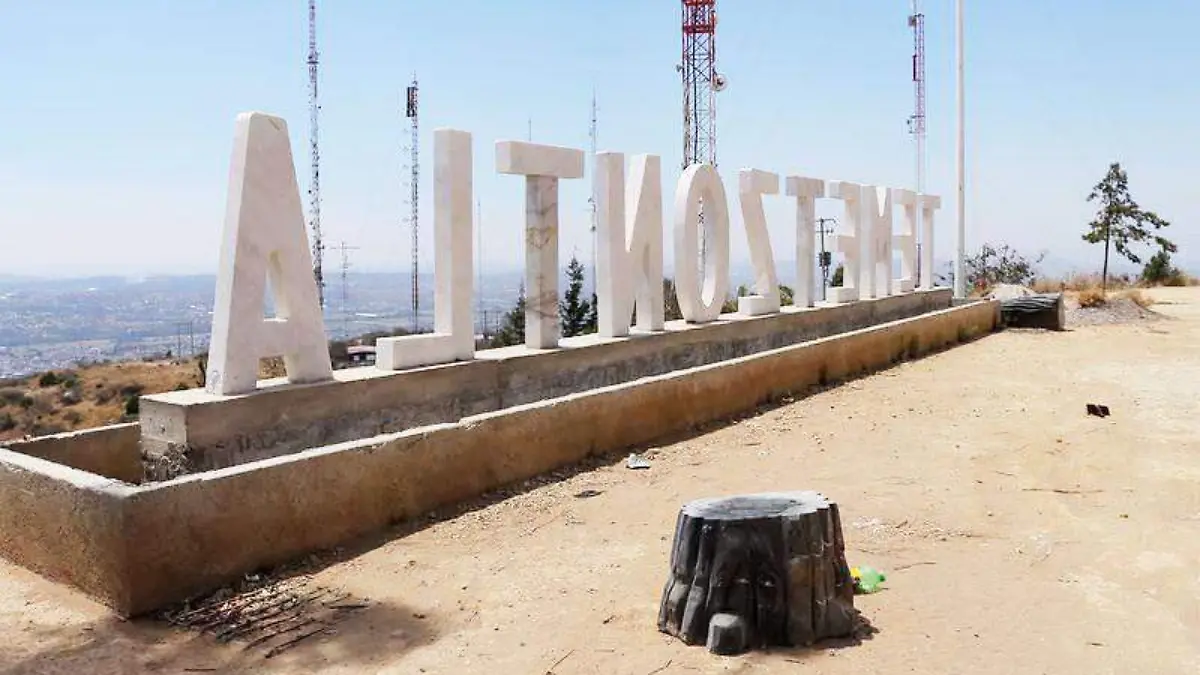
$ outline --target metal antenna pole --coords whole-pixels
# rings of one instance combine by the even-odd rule
[[[406,91],[406,116],[411,122],[410,199],[411,213],[409,217],[409,223],[411,230],[411,283],[412,333],[419,333],[419,309],[420,295],[419,272],[419,175],[420,171],[419,152],[419,116],[418,83],[415,73],[412,82]]]
[[[921,0],[912,0],[908,23],[913,32],[912,76],[914,88],[914,111],[909,120],[909,129],[915,140],[916,160],[916,194],[925,194],[926,146],[926,66],[925,43],[925,16],[921,10]],[[920,253],[923,242],[917,241],[917,281],[919,285],[922,271],[920,265]],[[921,222],[923,214],[921,209],[917,209],[917,220],[914,224],[916,230],[913,234],[918,237],[922,231]]]
[[[483,308],[483,269],[482,246],[482,215],[481,200],[477,200],[477,215],[475,227],[476,231],[476,252],[477,286],[475,291],[477,300],[477,318],[480,322],[480,333],[485,338],[487,337],[486,328],[486,319]]]
[[[966,217],[965,194],[965,101],[964,78],[964,0],[956,0],[956,26],[957,116],[957,193],[958,198],[957,211],[957,244],[955,257],[954,296],[958,298],[966,297],[965,254],[965,225]]]
[[[820,251],[818,259],[818,263],[822,272],[822,301],[827,300],[827,289],[829,285],[829,272],[832,258],[826,247],[826,234],[832,234],[832,230],[826,227],[827,223],[837,223],[836,218],[819,218],[816,224],[820,238]]]
[[[593,89],[591,112],[590,132],[592,172],[592,192],[589,200],[591,221],[590,231],[591,235],[591,265],[592,287],[593,294],[598,293],[597,271],[598,206],[595,184],[596,168],[596,158],[598,150],[598,111],[596,95]]]
[[[717,20],[715,5],[717,0],[682,0],[682,58],[678,68],[682,75],[683,93],[683,127],[684,135],[683,170],[696,163],[707,163],[716,168],[716,93],[725,87],[725,79],[716,72],[715,39]],[[700,243],[700,268],[703,276],[707,261],[707,240],[702,208],[701,210]]]
[[[313,273],[317,288],[320,307],[324,308],[324,296],[325,284],[323,272],[323,258],[324,248],[320,215],[319,127],[318,72],[319,57],[316,40],[316,0],[309,0],[309,48],[307,60],[309,77],[310,139],[311,163],[309,223],[312,235],[312,243]]]

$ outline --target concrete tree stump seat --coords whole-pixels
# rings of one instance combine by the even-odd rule
[[[663,592],[658,623],[660,630],[691,644],[705,643],[710,651],[725,655],[768,646],[807,646],[826,638],[853,636],[859,618],[853,604],[854,584],[846,561],[838,507],[818,492],[806,492],[766,493],[698,500],[684,506],[678,517],[670,563],[670,575]]]

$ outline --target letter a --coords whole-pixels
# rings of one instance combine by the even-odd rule
[[[280,118],[260,113],[241,113],[237,119],[225,221],[215,295],[207,390],[224,396],[252,392],[256,385],[260,358],[283,355],[289,382],[298,383],[331,379],[332,373],[322,315],[316,288],[286,122]],[[263,303],[268,277],[275,307],[275,318],[264,318]]]

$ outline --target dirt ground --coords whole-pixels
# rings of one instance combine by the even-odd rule
[[[1126,325],[1086,326],[1061,334],[1009,331],[648,451],[653,468],[633,472],[616,460],[350,553],[312,574],[311,583],[352,593],[370,605],[339,622],[336,628],[268,659],[263,651],[146,621],[122,623],[82,597],[9,564],[0,564],[0,671],[18,673],[236,672],[581,674],[722,673],[1200,673],[1200,339],[1200,288],[1153,291],[1166,320]],[[856,599],[879,633],[864,642],[723,658],[657,633],[656,616],[677,509],[691,498],[741,492],[799,489],[822,490],[841,505],[851,564],[868,564],[889,572],[885,591]],[[1113,415],[1104,419],[1084,415],[1085,403],[1106,403]]]

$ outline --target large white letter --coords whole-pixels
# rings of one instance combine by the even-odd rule
[[[833,302],[844,303],[859,300],[859,291],[857,284],[859,280],[861,247],[860,239],[862,208],[862,186],[856,183],[836,181],[828,184],[828,196],[844,201],[844,211],[837,232],[832,238],[833,251],[843,254],[843,286],[830,288],[828,294]]]
[[[216,288],[206,389],[220,395],[242,394],[255,390],[260,358],[283,355],[289,382],[312,382],[331,378],[331,365],[296,178],[286,122],[280,118],[260,113],[241,113],[237,119],[225,221]],[[275,318],[264,319],[264,299],[268,275],[275,309]]]
[[[871,186],[863,186],[863,205],[867,227],[865,235],[867,254],[863,262],[862,279],[860,294],[865,291],[867,297],[886,298],[892,294],[893,259],[892,252],[893,222],[893,206],[890,189]]]
[[[815,199],[825,197],[825,184],[823,180],[789,175],[786,180],[787,186],[787,195],[796,198],[796,264],[797,268],[796,287],[794,293],[794,305],[801,308],[813,306],[815,298],[814,288],[815,228]]]
[[[776,313],[780,311],[780,299],[777,275],[762,202],[763,194],[779,194],[779,175],[754,169],[746,169],[739,172],[739,197],[745,227],[749,242],[751,261],[755,271],[754,294],[738,298],[738,313],[748,316],[755,316]]]
[[[718,318],[728,292],[729,278],[729,224],[728,207],[723,185],[715,169],[709,164],[694,164],[684,171],[679,181],[675,195],[674,256],[677,295],[681,313],[686,321],[696,323],[710,322]],[[705,230],[706,260],[703,289],[701,289],[698,253],[698,230],[701,224],[701,198],[703,202],[703,217]]]
[[[917,199],[922,213],[921,256],[921,271],[920,288],[925,291],[936,287],[933,265],[934,255],[934,214],[941,206],[941,200],[939,196],[925,195],[918,195]]]
[[[536,349],[557,348],[560,334],[558,307],[558,179],[582,178],[584,171],[584,154],[582,150],[514,141],[501,141],[496,144],[497,171],[501,174],[526,175],[526,305],[525,346]]]
[[[472,323],[472,229],[472,159],[471,136],[468,132],[438,128],[434,133],[435,172],[434,181],[435,295],[435,333],[377,339],[377,368],[395,370],[471,359],[474,354],[474,331]]]
[[[904,215],[900,232],[893,237],[893,245],[900,255],[900,276],[893,281],[898,293],[910,293],[914,288],[916,257],[916,221],[917,217],[916,196],[913,191],[901,189],[893,189],[891,193],[894,203],[902,207]]]
[[[637,328],[655,332],[664,328],[663,274],[662,189],[659,156],[640,155],[633,157],[631,180],[626,184],[624,177],[624,157],[622,153],[603,152],[596,155],[596,180],[598,239],[598,333],[604,337],[621,337],[629,334],[631,316],[636,305]]]

